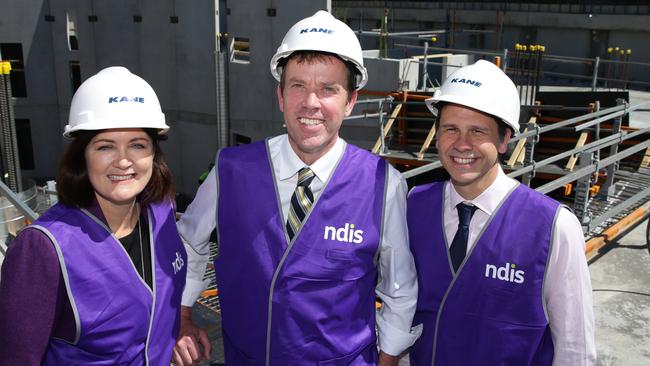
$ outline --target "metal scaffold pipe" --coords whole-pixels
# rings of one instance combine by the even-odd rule
[[[430,51],[438,51],[452,53],[457,53],[472,54],[486,56],[502,56],[504,52],[500,51],[483,51],[472,49],[464,49],[450,48],[429,46],[428,49]],[[397,43],[393,46],[397,47],[417,49],[422,49],[425,47],[423,46],[408,44]],[[373,35],[363,31],[357,31],[358,34],[363,35]],[[400,37],[396,37],[397,38],[403,38],[412,39],[407,37]],[[418,39],[418,40],[422,41],[422,39]]]
[[[20,199],[16,193],[1,181],[0,182],[0,196],[6,197],[11,204],[15,207],[31,222],[37,219],[40,216],[30,208],[24,201]]]
[[[215,86],[217,126],[217,140],[219,149],[230,145],[229,99],[228,90],[228,71],[230,55],[228,53],[230,50],[228,46],[227,19],[226,12],[221,10],[225,10],[225,1],[221,0],[215,0],[214,4],[215,24],[214,22],[215,42]]]
[[[594,92],[597,90],[598,74],[600,62],[600,57],[596,57],[593,66],[593,73],[592,88],[592,92]]]
[[[17,192],[22,190],[22,186],[19,159],[13,108],[11,85],[10,77],[11,65],[9,61],[0,61],[0,150],[1,160],[0,172],[2,175],[1,180],[5,181],[12,190]]]

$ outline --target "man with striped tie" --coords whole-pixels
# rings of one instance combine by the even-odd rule
[[[216,165],[179,223],[179,232],[188,244],[189,270],[187,293],[192,292],[192,284],[202,279],[202,272],[193,271],[196,253],[207,253],[207,238],[216,224],[220,254],[214,263],[220,296],[226,364],[233,365],[395,365],[398,355],[413,344],[419,335],[420,327],[411,328],[417,293],[417,284],[413,259],[408,248],[405,213],[406,184],[397,171],[380,158],[347,143],[338,136],[343,119],[351,113],[359,91],[368,79],[359,42],[350,28],[323,10],[295,24],[287,33],[271,62],[271,72],[278,81],[277,96],[288,133],[249,145],[223,149],[217,154]],[[198,358],[197,343],[207,345],[207,339],[192,324],[186,311],[174,361],[182,366]],[[381,311],[374,310],[376,295],[384,302]],[[184,305],[190,306],[196,296],[188,296]]]

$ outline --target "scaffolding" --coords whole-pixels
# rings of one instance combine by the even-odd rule
[[[13,104],[10,77],[11,65],[9,61],[0,61],[0,171],[1,175],[0,180],[6,182],[13,191],[18,191],[22,190],[22,185],[16,131],[13,108]]]
[[[599,103],[593,103],[598,107],[572,108],[576,110],[589,110],[586,114],[549,124],[537,124],[537,114],[541,110],[550,108],[571,109],[571,107],[553,106],[523,106],[524,109],[535,109],[528,123],[522,124],[522,132],[510,140],[509,155],[504,157],[503,165],[509,177],[520,180],[529,187],[536,176],[543,175],[545,183],[534,188],[544,194],[560,191],[564,193],[562,199],[570,205],[583,226],[583,231],[588,242],[588,251],[593,252],[615,238],[609,228],[621,221],[626,221],[628,225],[638,225],[650,216],[650,127],[640,129],[622,128],[622,120],[633,111],[650,112],[650,101],[631,106],[626,101],[619,99],[616,106],[600,110]],[[432,126],[430,132],[417,155],[389,149],[384,142],[391,134],[392,121],[402,118],[397,113],[392,113],[390,118],[380,125],[380,137],[376,145],[375,153],[406,168],[402,174],[404,178],[410,179],[443,167],[435,153],[428,154],[423,160],[423,152],[429,149],[435,130],[433,119],[428,118]],[[569,131],[580,135],[573,148],[563,151],[558,151],[547,157],[535,153],[542,137],[553,131]],[[405,103],[425,105],[411,96],[408,103],[387,97],[382,105],[393,105],[393,111],[400,111]],[[636,157],[639,162],[629,163],[630,157]],[[627,163],[625,169],[620,165],[625,159]],[[625,219],[632,214],[634,219]]]
[[[10,189],[7,185],[0,181],[0,263],[2,262],[11,241],[18,233],[22,229],[38,217],[37,211],[42,212],[48,208],[50,204],[44,190],[40,190],[34,185],[29,189],[20,193],[16,193]]]

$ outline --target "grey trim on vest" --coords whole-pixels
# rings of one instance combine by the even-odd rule
[[[335,174],[341,160],[347,148],[347,143],[345,143],[343,151],[339,157],[331,174],[327,181],[324,185],[319,196],[315,200],[310,211],[307,214],[303,221],[303,223],[292,239],[288,244],[288,246],[282,256],[274,272],[269,289],[269,293],[267,317],[266,353],[265,354],[265,365],[269,366],[270,360],[270,350],[272,318],[272,305],[273,291],[277,277],[281,269],[286,258],[291,250],[303,227],[314,210],[319,200],[327,188],[330,181]],[[276,200],[281,220],[284,219],[281,202],[274,169],[271,158],[269,144],[270,137],[265,140],[267,156],[271,171],[276,196]],[[285,236],[285,240],[288,240],[288,236],[285,223],[281,221],[281,225]]]
[[[72,295],[67,269],[61,249],[58,242],[49,230],[42,226],[38,225],[31,225],[30,227],[43,232],[51,241],[57,253],[62,275],[66,288],[66,290],[73,314],[74,318],[76,331],[73,342],[70,342],[64,339],[52,337],[76,346],[80,338],[81,329],[79,313],[73,296]]]
[[[448,241],[447,236],[444,231],[445,226],[444,222],[445,218],[445,209],[444,211],[445,203],[445,193],[446,185],[451,184],[450,180],[445,182],[444,181],[442,189],[440,210],[441,214],[441,226],[443,229],[443,239],[445,243],[446,252],[447,256],[447,260],[450,272],[454,275],[453,265],[451,261],[449,249],[450,249],[450,244]],[[453,277],[455,278],[455,274]],[[462,268],[462,262],[461,265]],[[460,271],[460,266],[459,269]]]
[[[493,219],[502,206],[509,198],[512,193],[519,187],[519,182],[510,190],[497,206],[492,215],[491,214],[484,226],[477,236],[477,237],[469,251],[460,265],[457,272],[453,276],[452,280],[445,293],[441,301],[441,302],[436,319],[436,325],[434,335],[432,357],[431,365],[435,366],[435,359],[437,340],[440,318],[448,295],[464,266],[483,234],[490,225]],[[444,228],[444,204],[445,198],[443,186],[442,202],[443,202],[441,209],[443,213],[441,216],[443,217],[443,230]],[[449,251],[448,249],[449,245],[446,245],[446,249],[448,260],[451,267],[451,261]],[[447,242],[446,235],[442,234],[446,243]],[[451,184],[449,181],[444,184]],[[453,267],[450,268],[453,274]]]
[[[410,196],[413,191],[417,186],[414,186],[410,188],[407,193],[407,198],[410,197]],[[400,174],[401,176],[401,173]]]
[[[135,266],[128,253],[124,247],[119,240],[114,235],[109,227],[102,221],[87,210],[83,208],[79,209],[88,216],[94,221],[106,230],[115,241],[118,247],[122,250],[136,275],[147,290],[153,295],[152,290],[146,283],[144,279],[140,275]],[[152,279],[152,288],[154,284]],[[153,242],[150,242],[150,246],[151,246]],[[152,262],[152,269],[154,267]]]
[[[272,317],[272,304],[273,290],[279,269],[284,261],[288,251],[286,251],[280,261],[280,262],[273,275],[269,289],[269,294],[267,310],[267,326],[265,352],[265,365],[269,366],[270,358],[270,340]],[[270,138],[265,139],[265,145],[267,157],[271,172],[275,191],[277,207],[280,215],[281,222],[283,218],[281,202],[280,203],[279,193],[276,181],[275,173],[271,158],[269,144]],[[288,240],[288,236],[285,225],[282,224],[285,240]],[[297,235],[297,232],[294,236],[294,239]],[[288,247],[291,248],[291,242]]]
[[[445,243],[445,249],[447,256],[450,271],[453,273],[453,265],[452,267],[449,251],[449,245],[446,236],[444,232],[444,217],[445,209],[444,211],[445,201],[445,188],[446,184],[452,184],[449,182],[443,182],[440,206],[441,218],[441,226],[443,229],[443,239]],[[448,287],[446,292],[443,297],[436,318],[436,326],[434,332],[432,351],[431,365],[433,366],[435,362],[435,356],[437,343],[438,327],[441,311],[445,301],[447,297],[448,292],[455,280],[456,276],[454,274],[452,281]]]
[[[215,221],[216,239],[217,247],[220,242],[219,219],[219,188],[219,165],[218,167],[220,153],[224,149],[219,149],[215,157],[214,169],[215,171],[216,195],[215,200],[216,204],[215,211]],[[220,251],[217,248],[217,252],[213,260],[216,260],[219,256]]]
[[[548,323],[550,322],[546,301],[544,301],[544,295],[546,287],[548,272],[548,268],[551,256],[553,249],[553,243],[555,235],[556,224],[559,216],[560,210],[568,207],[564,205],[559,205],[556,211],[553,221],[551,229],[551,234],[549,240],[549,246],[546,263],[544,269],[544,274],[542,284],[542,291],[541,295],[544,314]]]
[[[384,160],[385,167],[384,184],[384,189],[382,203],[381,223],[379,235],[379,241],[378,245],[377,250],[374,257],[374,263],[376,267],[379,263],[379,259],[384,237],[385,215],[388,187],[389,168],[388,162]]]
[[[155,313],[156,301],[156,275],[155,248],[153,234],[153,223],[151,209],[148,207],[146,207],[147,213],[149,233],[149,242],[151,262],[152,288],[152,304],[149,324],[147,336],[145,343],[145,365],[149,365],[149,346],[152,327]],[[144,257],[140,260],[144,261]],[[172,212],[174,211],[172,206]]]

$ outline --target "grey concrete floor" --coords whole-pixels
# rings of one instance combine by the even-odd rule
[[[211,355],[212,356],[210,360],[205,360],[199,363],[199,366],[214,366],[225,365],[224,356],[221,323],[221,318],[216,313],[197,303],[194,304],[192,315],[193,321],[199,326],[206,330],[211,343],[212,350]]]
[[[647,220],[602,251],[600,256],[594,258],[589,266],[592,280],[596,331],[596,344],[598,355],[598,365],[607,366],[650,366],[650,255],[646,241]]]
[[[596,344],[598,356],[597,366],[650,366],[650,254],[646,240],[647,219],[617,241],[602,249],[599,255],[590,260],[590,270],[593,288],[594,309],[596,326]],[[194,320],[200,325],[208,329],[213,348],[212,359],[208,362],[202,362],[201,365],[222,365],[224,361],[221,339],[221,328],[220,319],[211,311],[198,304],[194,308]]]

